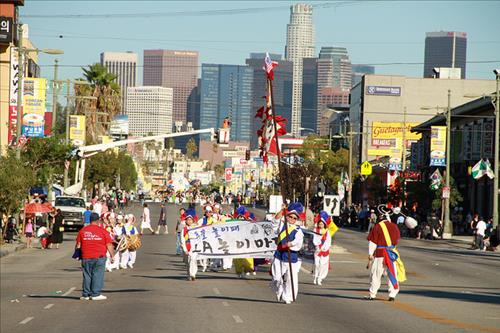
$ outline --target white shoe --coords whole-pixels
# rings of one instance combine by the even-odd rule
[[[128,267],[132,269],[134,268],[132,264],[128,264]]]
[[[107,268],[106,271],[108,272],[112,272],[112,269],[111,268]]]
[[[283,302],[286,304],[290,304],[293,302],[286,300],[288,301]]]
[[[120,269],[127,269],[127,266],[120,266]]]
[[[91,298],[87,296],[88,297],[82,296],[81,295],[80,300],[88,300]]]
[[[251,275],[254,275],[255,277],[256,273],[255,271],[251,273],[253,274]]]
[[[283,301],[282,300],[281,295],[276,295],[276,300],[279,302]]]
[[[250,275],[250,272],[246,272],[245,275],[248,276]]]
[[[317,285],[321,286],[323,284],[321,283],[323,282],[319,281],[318,280]]]
[[[106,300],[107,298],[107,297],[103,295],[98,295],[100,296],[90,297],[91,300]]]
[[[314,279],[313,282],[314,285],[318,284],[317,283],[317,279]]]

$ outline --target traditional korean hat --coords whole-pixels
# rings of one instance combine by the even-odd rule
[[[195,223],[198,219],[198,218],[196,214],[195,209],[191,208],[189,209],[187,209],[185,213],[185,219],[190,218],[192,218]]]
[[[289,204],[286,215],[288,215],[295,214],[299,219],[303,220],[305,219],[304,206],[299,202],[294,202]]]

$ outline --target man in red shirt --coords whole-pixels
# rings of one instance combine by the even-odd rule
[[[92,213],[90,217],[90,224],[81,229],[76,239],[76,249],[81,249],[81,256],[83,277],[82,292],[81,300],[104,300],[108,298],[100,293],[103,287],[106,259],[106,252],[109,251],[111,258],[111,263],[113,263],[113,259],[115,255],[111,237],[107,231],[98,225],[99,217],[98,213]]]
[[[395,262],[395,254],[393,251],[400,238],[400,232],[398,226],[387,219],[383,218],[373,227],[367,238],[369,242],[369,260],[371,263],[369,296],[365,298],[371,300],[375,299],[381,284],[381,278],[384,273],[387,273],[388,281],[389,301],[394,301],[399,291],[399,284],[397,280],[397,272]]]

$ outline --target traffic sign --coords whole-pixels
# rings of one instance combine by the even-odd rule
[[[327,212],[330,216],[340,216],[340,197],[337,195],[325,195],[324,197],[323,206],[323,210]]]
[[[367,176],[372,174],[372,164],[367,161],[365,161],[365,162],[361,164],[361,175],[365,175]]]
[[[442,198],[445,199],[449,199],[450,197],[450,187],[445,187],[447,186],[443,187],[442,192]]]

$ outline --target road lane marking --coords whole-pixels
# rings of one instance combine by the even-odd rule
[[[243,321],[238,315],[234,315],[232,316],[236,323],[243,323]]]
[[[71,287],[69,290],[62,295],[63,297],[67,296],[73,292],[76,288],[77,287]]]
[[[491,327],[482,326],[475,324],[471,324],[458,321],[439,316],[435,314],[425,311],[405,303],[397,302],[387,302],[396,308],[410,314],[423,319],[429,320],[435,323],[445,325],[452,326],[457,328],[488,332],[495,333],[500,333],[500,329]]]
[[[218,288],[213,288],[214,293],[217,295],[221,295],[221,294]]]
[[[21,325],[23,325],[27,323],[33,319],[35,318],[33,317],[28,317],[26,318],[20,322],[18,323]]]
[[[55,305],[53,304],[49,304],[45,306],[44,309],[49,309],[53,306]]]
[[[223,306],[228,307],[229,305],[229,303],[225,301],[222,302]]]

